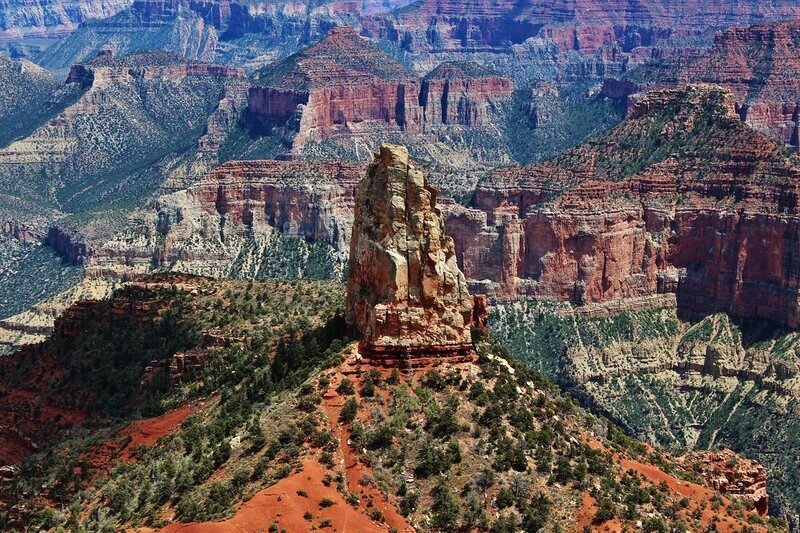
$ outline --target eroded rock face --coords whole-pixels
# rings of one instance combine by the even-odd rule
[[[731,28],[717,36],[713,47],[708,53],[681,71],[678,77],[691,81],[700,81],[720,84],[733,91],[740,114],[745,122],[785,143],[797,145],[798,101],[800,97],[800,64],[797,59],[800,48],[800,20],[787,23],[755,26],[748,28]]]
[[[126,8],[131,3],[125,0],[81,1],[71,0],[42,0],[26,2],[18,2],[5,0],[0,3],[0,41],[7,40],[15,40],[24,37],[58,37],[66,34],[73,30],[81,23],[85,21],[110,17]]]
[[[728,449],[711,452],[692,452],[679,459],[687,468],[696,472],[703,476],[708,484],[716,490],[726,495],[743,501],[762,516],[767,514],[769,506],[766,473],[763,466]]]
[[[798,197],[797,184],[800,178],[797,159],[787,156],[774,141],[742,124],[735,112],[732,94],[711,86],[691,86],[684,90],[653,92],[634,101],[629,119],[611,132],[543,164],[522,168],[498,170],[478,186],[472,209],[453,207],[452,228],[460,263],[468,279],[493,281],[489,290],[500,296],[538,295],[558,298],[580,305],[664,293],[676,295],[680,309],[701,314],[720,310],[742,317],[770,319],[792,327],[800,326],[800,308],[797,303],[800,280]]]
[[[445,62],[421,80],[412,72],[348,27],[340,27],[330,31],[324,40],[259,72],[257,86],[250,89],[248,101],[248,118],[253,129],[259,132],[287,126],[297,133],[293,140],[293,149],[297,154],[308,141],[320,142],[335,136],[350,135],[374,135],[391,132],[407,135],[437,132],[448,126],[482,127],[493,124],[492,118],[512,95],[514,88],[513,81],[486,67],[470,62]]]
[[[419,82],[413,73],[362,38],[350,27],[332,29],[324,40],[258,73],[259,86],[250,90],[249,109],[256,125],[266,129],[283,125],[297,113],[299,114],[299,131],[295,141],[296,148],[311,139],[323,140],[336,133],[355,131],[379,131],[386,128],[413,131],[421,125],[421,112],[418,102]]]
[[[634,93],[658,87],[681,87],[691,83],[714,83],[731,90],[737,112],[744,122],[786,144],[798,145],[798,122],[800,93],[800,64],[797,59],[800,48],[800,20],[788,22],[729,28],[717,35],[711,48],[696,57],[670,58],[641,66],[620,79],[609,79],[604,82],[603,94],[608,97],[622,99]]]
[[[362,353],[380,357],[466,355],[472,351],[470,331],[473,307],[464,276],[457,266],[454,241],[445,234],[441,214],[436,205],[436,191],[428,185],[422,173],[410,165],[407,150],[401,146],[384,145],[359,186],[356,203],[355,220],[350,248],[350,270],[347,288],[347,323],[362,335]]]
[[[663,0],[633,3],[616,0],[602,0],[566,2],[498,0],[494,1],[438,0],[424,0],[406,9],[379,15],[363,22],[363,34],[393,40],[410,52],[494,52],[506,50],[534,36],[548,37],[561,51],[595,52],[607,46],[617,52],[635,52],[670,37],[701,34],[715,28],[765,20],[778,20],[798,15],[798,7],[790,2],[759,2],[752,0],[738,3],[735,10],[724,0],[715,0],[707,2]]]
[[[423,107],[426,126],[431,127],[451,124],[467,126],[481,126],[490,124],[492,111],[500,107],[498,99],[510,98],[514,89],[513,81],[488,68],[469,62],[445,62],[424,77],[420,97],[420,103]]]
[[[258,275],[265,248],[276,233],[301,239],[305,242],[328,244],[336,255],[330,260],[343,267],[346,262],[352,224],[355,189],[362,167],[354,164],[292,161],[232,161],[223,165],[186,190],[164,196],[157,202],[159,231],[163,236],[163,243],[156,252],[157,264],[177,270],[209,275],[254,277]]]

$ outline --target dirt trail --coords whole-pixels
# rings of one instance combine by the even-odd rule
[[[371,479],[374,474],[370,468],[363,464],[348,442],[350,435],[349,424],[343,425],[338,422],[340,412],[346,398],[335,392],[343,377],[348,377],[354,384],[357,391],[361,389],[366,372],[360,375],[346,363],[339,371],[326,392],[323,396],[321,406],[327,417],[329,429],[339,442],[339,448],[336,453],[343,469],[349,491],[358,495],[362,503],[369,501],[382,512],[386,524],[401,532],[414,530],[407,521],[373,484],[361,484],[361,480]],[[376,389],[376,395],[382,396],[385,402],[389,400],[387,391]],[[384,380],[390,375],[389,369],[379,369]]]
[[[114,464],[120,461],[131,463],[136,461],[133,451],[139,445],[153,446],[160,438],[171,434],[192,414],[203,408],[206,402],[192,402],[156,417],[134,421],[117,433],[115,437],[92,449],[85,456],[95,473],[92,479],[92,483],[105,476]]]

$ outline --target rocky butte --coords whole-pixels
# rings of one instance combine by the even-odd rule
[[[255,132],[266,132],[274,128],[282,128],[293,135],[293,150],[298,151],[308,142],[320,142],[338,135],[372,135],[385,132],[411,134],[434,133],[450,126],[482,127],[492,124],[492,116],[513,93],[513,81],[486,67],[470,62],[444,62],[420,80],[414,73],[348,27],[333,28],[322,41],[260,71],[256,76],[258,85],[250,89],[248,100],[248,121]]]
[[[310,139],[323,140],[337,132],[355,130],[377,131],[381,129],[418,130],[421,122],[421,112],[418,101],[420,83],[412,72],[357,35],[350,27],[333,29],[323,41],[257,73],[258,86],[250,90],[248,107],[254,126],[268,130],[276,126],[283,127],[291,118],[299,119],[299,132],[295,141],[296,147]]]
[[[718,34],[712,47],[696,59],[672,58],[644,64],[629,72],[622,78],[605,80],[603,94],[613,98],[626,98],[631,94],[650,88],[684,86],[689,83],[711,83],[720,85],[731,90],[735,98],[736,110],[744,122],[782,142],[798,148],[798,116],[800,112],[800,63],[797,59],[800,48],[800,19],[789,22],[730,28]]]
[[[436,191],[430,187],[422,172],[410,165],[407,148],[384,144],[358,187],[355,211],[355,220],[350,247],[350,269],[347,287],[346,316],[349,326],[362,336],[360,350],[365,356],[391,359],[409,357],[465,356],[472,354],[470,327],[472,322],[473,305],[464,276],[457,266],[454,241],[445,234],[441,213],[436,206]]]

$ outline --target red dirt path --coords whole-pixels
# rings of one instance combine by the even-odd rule
[[[304,461],[302,470],[259,492],[239,509],[233,517],[226,521],[213,523],[170,524],[160,531],[165,532],[204,533],[249,532],[267,531],[272,523],[277,523],[278,527],[291,533],[309,531],[312,525],[318,528],[321,520],[329,518],[332,527],[321,530],[342,533],[360,533],[387,532],[387,526],[373,522],[366,516],[346,503],[333,484],[327,488],[322,482],[325,472],[317,460],[309,459]],[[322,509],[318,504],[325,497],[334,502],[332,506]],[[312,512],[313,517],[311,522],[302,517],[306,511]],[[307,492],[307,497],[299,496],[296,492],[301,489]]]
[[[159,439],[172,433],[179,427],[181,423],[204,406],[205,402],[193,402],[152,418],[139,420],[131,423],[119,432],[114,438],[91,450],[86,455],[89,463],[94,471],[93,481],[105,476],[115,463],[121,461],[128,463],[136,462],[136,458],[133,454],[133,448],[139,445],[154,446]]]

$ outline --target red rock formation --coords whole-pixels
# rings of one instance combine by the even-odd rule
[[[798,116],[800,112],[800,63],[797,59],[800,48],[800,19],[784,23],[762,24],[746,28],[730,28],[718,34],[711,49],[695,58],[673,58],[659,63],[641,66],[631,77],[640,80],[635,83],[629,80],[607,80],[604,84],[603,95],[613,98],[622,98],[639,91],[660,86],[684,86],[689,83],[714,83],[730,89],[734,95],[737,112],[747,124],[766,132],[781,142],[798,146]]]
[[[436,192],[427,183],[422,173],[409,164],[408,153],[404,147],[383,145],[363,180],[359,184],[352,240],[350,246],[350,270],[347,288],[346,315],[349,326],[362,335],[361,352],[369,356],[387,359],[411,357],[464,356],[472,353],[470,330],[473,307],[464,276],[457,267],[453,240],[445,235],[440,212],[436,207]]]
[[[508,51],[511,44],[518,44],[533,36],[546,36],[563,52],[593,53],[604,47],[631,53],[670,37],[702,34],[720,27],[759,22],[765,20],[783,20],[800,16],[800,7],[789,1],[766,3],[750,0],[738,3],[735,10],[725,0],[714,0],[709,2],[660,0],[632,3],[620,0],[577,0],[566,2],[538,0],[512,1],[426,0],[410,8],[373,17],[362,22],[364,36],[393,40],[410,52],[485,52]]]
[[[326,240],[344,247],[349,241],[349,218],[351,222],[355,187],[361,172],[360,165],[341,163],[321,163],[294,161],[237,161],[224,164],[186,192],[191,205],[212,213],[226,217],[227,223],[234,225],[244,224],[249,226],[265,223],[286,233],[304,237],[309,240]],[[173,227],[170,222],[162,218],[162,224]]]
[[[322,140],[338,132],[378,130],[388,128],[413,131],[419,129],[421,124],[421,111],[418,103],[419,83],[413,73],[361,38],[349,27],[332,29],[324,40],[258,73],[259,86],[250,90],[249,107],[253,121],[266,128],[285,123],[301,105],[299,131],[296,146],[310,139]]]
[[[484,295],[477,294],[473,296],[472,325],[479,329],[485,329],[488,324],[488,319],[489,307],[488,298]]]
[[[684,467],[701,475],[710,486],[724,495],[746,502],[761,515],[765,516],[768,512],[769,500],[766,483],[766,473],[763,466],[728,449],[711,452],[692,452],[678,459]]]
[[[786,157],[775,142],[741,124],[733,108],[733,96],[719,88],[691,86],[683,91],[664,91],[647,95],[632,104],[631,118],[605,136],[586,143],[549,162],[525,168],[499,170],[478,186],[472,209],[452,208],[448,225],[457,244],[459,263],[470,280],[492,280],[490,291],[511,296],[525,294],[550,296],[580,304],[675,292],[682,310],[700,313],[723,310],[738,316],[766,318],[794,327],[800,326],[800,245],[799,197],[800,169],[796,160]]]
[[[192,349],[187,351],[175,353],[173,356],[169,366],[169,374],[171,383],[175,384],[182,380],[187,371],[200,368],[203,364],[208,355],[206,350],[202,349]]]
[[[759,25],[748,28],[732,28],[719,35],[710,52],[679,72],[679,80],[708,82],[723,85],[733,91],[743,119],[749,124],[766,132],[785,143],[797,143],[797,128],[798,102],[800,98],[800,62],[797,57],[800,52],[800,20],[782,24]]]
[[[296,150],[312,139],[318,142],[340,134],[361,134],[382,131],[429,132],[448,125],[483,126],[491,124],[491,116],[513,92],[513,82],[490,69],[470,62],[443,63],[421,81],[411,72],[347,27],[333,29],[324,40],[260,72],[258,85],[249,91],[248,117],[256,130],[265,131],[291,123],[293,129],[299,129],[293,145]]]
[[[41,238],[35,229],[9,218],[5,219],[6,220],[0,219],[0,236],[6,236],[18,240],[26,242],[38,242]]]
[[[490,114],[500,106],[497,100],[510,97],[514,89],[513,81],[488,68],[469,62],[448,62],[440,65],[424,77],[419,100],[423,108],[424,118],[427,127],[452,124],[468,126],[483,126],[491,123]]]

